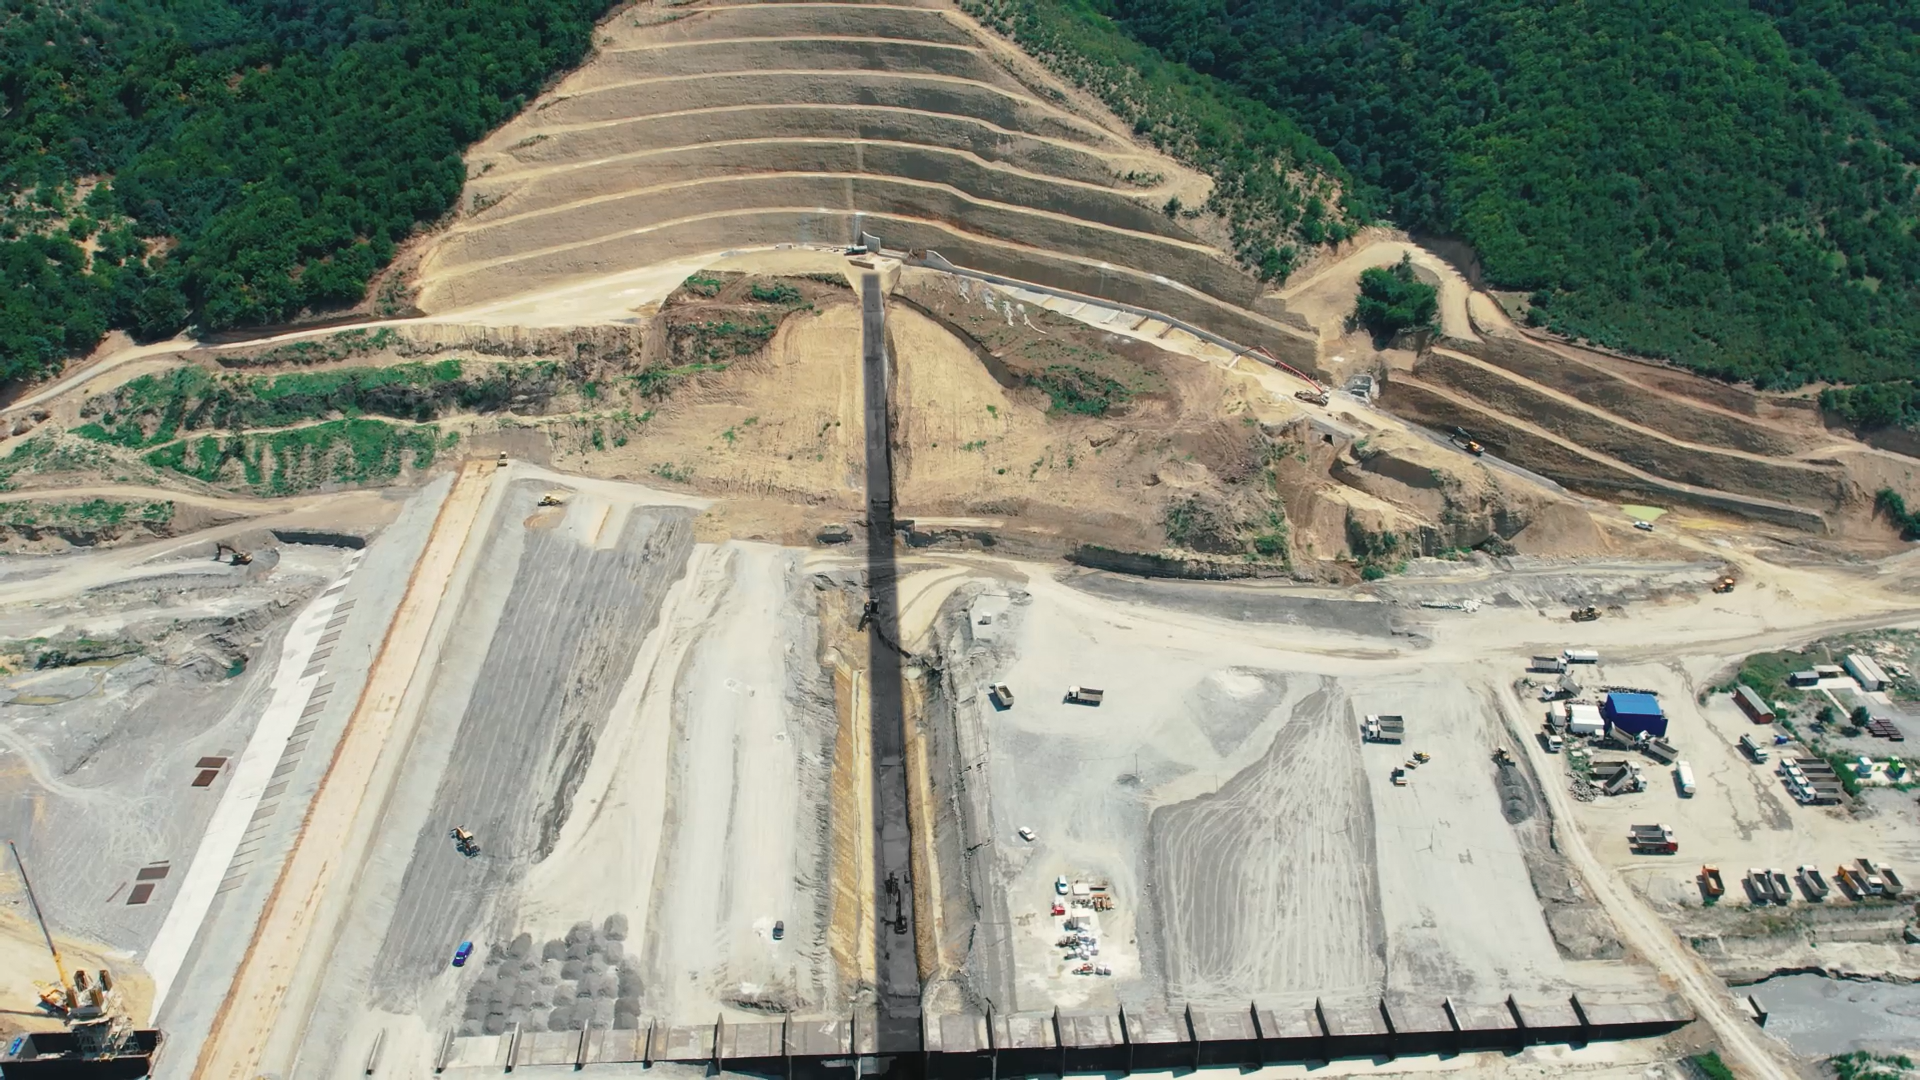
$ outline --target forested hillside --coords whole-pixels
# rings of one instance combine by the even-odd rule
[[[0,380],[42,373],[117,327],[148,336],[173,334],[189,322],[215,329],[285,319],[307,308],[352,303],[417,223],[438,217],[453,205],[464,183],[463,148],[518,109],[552,74],[579,61],[609,0],[333,0],[319,5],[278,0],[0,0]]]
[[[1096,0],[1131,34],[1168,57],[1226,81],[1304,125],[1409,229],[1466,238],[1478,251],[1493,284],[1533,294],[1531,319],[1572,335],[1778,388],[1813,380],[1876,381],[1912,376],[1920,344],[1920,251],[1915,165],[1920,156],[1920,5],[1908,0],[1641,0],[1629,3],[1563,4],[1537,0]]]

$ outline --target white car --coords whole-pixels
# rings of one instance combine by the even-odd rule
[[[1654,528],[1653,523],[1646,521],[1635,521],[1633,527],[1641,531],[1648,532],[1653,532]]]
[[[1032,842],[1036,839],[1036,835],[1033,829],[1024,826],[1017,829],[1017,834],[1023,841]]]
[[[1060,875],[1057,879],[1055,885],[1057,894],[1061,895],[1065,895],[1069,892],[1070,886],[1068,878],[1064,875]]]

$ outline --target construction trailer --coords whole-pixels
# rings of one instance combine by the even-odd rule
[[[1810,669],[1791,672],[1788,677],[1789,686],[1803,688],[1817,686],[1821,677],[1817,671]]]
[[[1602,707],[1602,714],[1612,729],[1636,735],[1645,735],[1651,737],[1664,737],[1667,733],[1667,720],[1655,696],[1644,693],[1612,692],[1606,695]]]
[[[1882,690],[1888,681],[1884,672],[1872,658],[1863,654],[1856,653],[1847,655],[1843,662],[1844,670],[1856,680],[1864,691],[1877,691]]]
[[[1752,722],[1759,724],[1772,724],[1776,718],[1775,710],[1755,691],[1744,684],[1738,684],[1735,689],[1733,696],[1735,703]]]
[[[1605,729],[1605,721],[1599,706],[1589,703],[1575,702],[1569,704],[1567,710],[1567,729],[1569,734],[1580,737],[1586,737],[1601,734]]]

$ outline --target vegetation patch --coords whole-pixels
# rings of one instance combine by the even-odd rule
[[[1438,311],[1436,288],[1418,280],[1408,255],[1403,255],[1400,262],[1391,267],[1373,267],[1362,271],[1352,323],[1371,332],[1377,347],[1383,347],[1401,333],[1433,328]]]
[[[212,484],[248,488],[262,495],[294,494],[332,485],[350,486],[391,481],[405,469],[423,470],[431,466],[438,452],[453,444],[454,434],[442,435],[437,425],[403,425],[358,417],[277,431],[219,437],[211,435],[179,440],[149,451],[143,459],[153,466]]]
[[[388,350],[401,341],[400,336],[389,327],[370,329],[352,329],[321,338],[313,338],[290,342],[254,352],[222,350],[210,356],[223,367],[250,367],[280,365],[310,365],[336,362]]]
[[[131,502],[102,499],[92,499],[83,501],[45,501],[0,503],[0,526],[15,530],[60,529],[104,530],[130,523],[164,526],[172,521],[176,507],[172,501]]]
[[[1092,416],[1104,416],[1111,410],[1125,405],[1132,396],[1131,390],[1123,383],[1080,366],[1068,364],[1050,364],[1043,371],[1027,375],[1025,381],[1049,394],[1052,412]]]
[[[549,399],[561,382],[557,364],[545,361],[518,365],[468,365],[457,358],[431,363],[414,363],[267,376],[214,374],[194,365],[142,377],[87,403],[82,414],[95,418],[74,429],[74,433],[96,441],[134,449],[159,446],[186,432],[211,429],[236,432],[299,424],[328,418],[372,415],[423,422],[455,410],[496,412],[518,401]]]
[[[1864,1051],[1856,1051],[1851,1053],[1828,1058],[1827,1064],[1837,1080],[1903,1080],[1916,1074],[1915,1062],[1906,1055],[1882,1055]]]
[[[1877,492],[1875,502],[1876,510],[1888,518],[1891,523],[1900,530],[1901,538],[1905,540],[1920,539],[1920,514],[1908,510],[1902,496],[1890,488],[1882,488]]]

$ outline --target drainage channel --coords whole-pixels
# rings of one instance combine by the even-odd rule
[[[893,644],[899,641],[897,573],[895,554],[888,406],[889,368],[885,324],[885,297],[877,274],[862,276],[862,353],[866,455],[868,603],[867,607],[869,732],[873,778],[875,883],[876,1037],[878,1056],[894,1058],[893,1076],[917,1070],[922,1045],[921,990],[916,952],[901,655]]]

